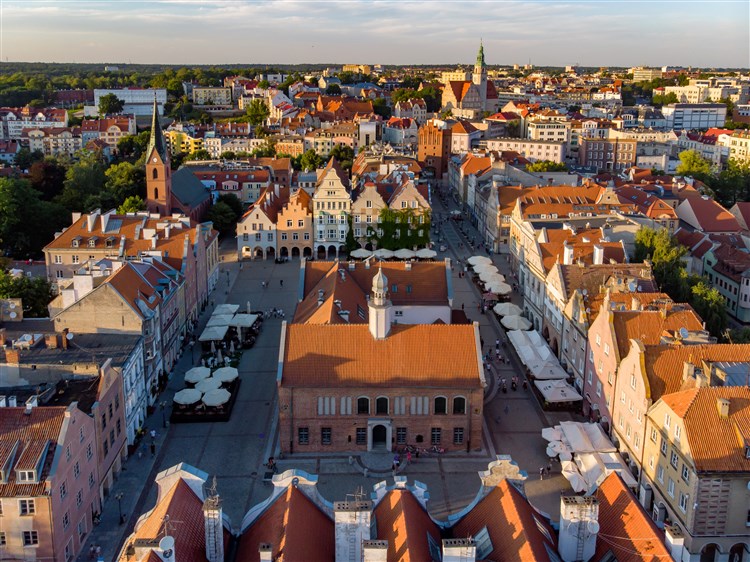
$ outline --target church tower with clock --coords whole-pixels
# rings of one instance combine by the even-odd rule
[[[172,192],[171,169],[169,151],[160,126],[157,103],[154,99],[151,133],[149,143],[146,151],[147,155],[146,166],[146,186],[147,190],[146,201],[147,210],[151,213],[158,213],[162,216],[170,216],[172,212]]]

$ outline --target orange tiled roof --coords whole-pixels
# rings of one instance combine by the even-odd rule
[[[489,156],[485,157],[475,156],[468,153],[465,159],[461,166],[462,171],[464,176],[467,176],[471,174],[479,175],[492,167],[492,160]]]
[[[136,313],[142,316],[143,313],[139,305],[140,302],[152,310],[161,302],[161,298],[154,288],[139,274],[135,266],[129,262],[125,262],[122,267],[106,279],[105,283],[112,287],[130,306]]]
[[[480,375],[482,367],[477,354],[474,325],[392,325],[390,334],[382,340],[375,339],[369,331],[369,326],[360,324],[328,325],[288,324],[286,328],[282,385],[297,387],[342,387],[410,385],[416,384],[444,388],[480,387]]]
[[[739,232],[741,228],[736,218],[717,202],[710,198],[698,197],[691,197],[681,204],[690,206],[701,229],[705,232]]]
[[[650,397],[654,401],[665,395],[680,391],[683,385],[683,378],[684,363],[688,362],[698,367],[703,363],[730,362],[750,362],[750,344],[705,344],[703,345],[650,345],[645,348],[644,361],[646,375],[649,381]]]
[[[600,528],[596,543],[596,550],[592,560],[603,560],[610,551],[618,562],[657,562],[672,559],[662,539],[663,535],[640,505],[635,497],[617,473],[613,471],[601,484],[596,493],[599,504],[599,521]]]
[[[427,535],[431,535],[437,545],[441,545],[441,538],[439,528],[432,520],[426,511],[409,490],[395,489],[388,492],[378,504],[374,511],[373,517],[376,521],[377,529],[377,540],[388,540],[388,552],[387,557],[388,561],[409,562],[424,562],[432,560]]]
[[[683,327],[690,331],[703,330],[703,323],[701,319],[689,305],[683,304],[672,304],[666,306],[666,315],[663,310],[655,311],[648,310],[640,311],[613,311],[615,336],[617,341],[620,360],[626,356],[630,348],[630,339],[637,339],[647,346],[658,345],[665,330],[676,331]]]
[[[12,463],[8,466],[7,483],[0,483],[0,497],[14,497],[21,496],[32,497],[44,495],[47,491],[45,481],[48,476],[56,444],[63,446],[60,434],[66,411],[66,407],[36,407],[27,415],[24,407],[5,407],[0,409],[0,466],[4,466],[9,460],[15,447],[15,455]],[[50,446],[39,476],[39,483],[19,483],[16,479],[16,468],[33,470],[48,444]]]
[[[300,561],[319,562],[327,562],[335,559],[334,522],[324,513],[302,492],[294,486],[289,486],[243,534],[240,539],[236,558],[237,562],[259,562],[259,544],[264,543],[272,544],[273,560],[280,562],[296,562]]]
[[[164,535],[164,521],[166,516],[175,523],[170,530],[177,546],[179,559],[194,562],[206,561],[205,546],[205,521],[202,507],[204,503],[181,477],[175,483],[157,504],[140,523],[133,534],[134,541],[140,539],[147,540],[161,539]],[[232,535],[224,528],[224,547],[226,552]]]
[[[530,504],[520,491],[504,479],[464,517],[453,526],[452,533],[454,538],[463,538],[475,535],[486,527],[491,540],[493,549],[483,560],[490,562],[551,562],[545,544],[552,552],[556,552],[553,532],[548,522]],[[545,528],[549,539],[539,528]]]
[[[692,461],[699,472],[750,472],[750,462],[745,453],[745,447],[750,445],[750,387],[726,386],[724,387],[705,387],[686,390],[663,396],[662,401],[673,410],[675,414],[683,419]],[[718,399],[726,399],[730,401],[728,418],[722,418],[719,414]]]

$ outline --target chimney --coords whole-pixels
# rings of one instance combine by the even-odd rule
[[[351,260],[348,264],[348,268],[351,272],[351,270],[355,270],[356,266],[356,262],[352,261]]]
[[[569,245],[566,240],[563,247],[563,265],[572,265],[573,263],[574,251],[573,247]]]
[[[684,536],[679,526],[675,524],[676,525],[665,526],[665,540],[667,548],[669,551],[672,558],[676,562],[680,562],[682,559],[682,555],[684,548]]]
[[[641,310],[641,303],[639,299],[635,296],[633,296],[631,302],[631,310],[633,311],[637,311]]]
[[[9,396],[8,399],[8,407],[17,407],[17,397],[15,396]]]
[[[689,362],[685,362],[683,365],[683,370],[682,381],[684,382],[695,377],[695,365]]]
[[[163,562],[176,562],[175,549],[175,541],[173,537],[169,536],[164,536],[159,542],[158,548],[155,549],[156,553]]]
[[[563,562],[578,562],[590,560],[595,553],[597,535],[599,530],[598,518],[599,510],[598,500],[594,497],[561,496],[561,513],[558,549]]]
[[[718,398],[717,401],[717,406],[720,418],[726,419],[729,417],[730,399]]]
[[[31,414],[31,413],[33,409],[34,408],[38,406],[38,395],[32,395],[25,403],[25,412],[27,415]]]
[[[151,249],[154,250],[156,249],[157,239],[158,239],[158,235],[156,233],[152,236],[151,241]]]
[[[367,540],[362,542],[363,559],[362,557],[363,562],[387,562],[388,544],[388,540]]]
[[[69,342],[68,337],[69,333],[69,329],[68,328],[64,328],[62,333],[61,342],[61,346],[63,350],[67,350],[68,348]]]
[[[593,263],[597,265],[603,264],[604,254],[604,247],[598,244],[593,245],[594,252],[593,257]]]
[[[3,408],[7,406],[6,396],[5,395],[1,395],[0,398],[0,407]]]
[[[55,349],[59,347],[57,334],[45,334],[45,346],[50,349]]]
[[[370,269],[370,260],[369,258],[364,261],[365,267],[365,269]]]
[[[205,547],[206,558],[207,562],[224,562],[224,548],[223,521],[221,504],[219,498],[213,488],[203,504],[204,519]]]
[[[411,271],[412,267],[412,263],[410,261],[406,261],[404,265],[405,271]]]
[[[334,502],[335,541],[336,547],[336,560],[350,560],[356,562],[367,560],[366,554],[363,559],[361,553],[363,549],[361,545],[370,539],[372,512],[373,502],[368,500],[357,500]],[[381,560],[386,561],[385,556]]]
[[[476,544],[472,538],[466,538],[464,539],[444,539],[442,542],[442,549],[443,553],[442,562],[476,562]]]
[[[164,237],[165,239],[169,239],[170,235],[171,227],[169,224],[167,224],[164,229]]]
[[[16,365],[20,364],[20,350],[13,348],[6,348],[5,353],[6,363],[12,365]]]
[[[259,558],[260,562],[273,562],[273,549],[271,544],[267,543],[260,543],[258,551],[259,553]]]

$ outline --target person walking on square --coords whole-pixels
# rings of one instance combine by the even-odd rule
[[[283,288],[284,280],[282,279],[280,279],[280,287]]]
[[[543,480],[544,478],[544,474],[545,470],[544,467],[541,467],[539,468],[540,480]]]
[[[154,457],[156,452],[156,446],[154,442],[152,442],[150,446],[150,449],[152,457]]]

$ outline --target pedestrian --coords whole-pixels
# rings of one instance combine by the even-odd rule
[[[150,432],[150,436],[152,441],[154,441],[156,437],[156,433],[155,429],[151,429]]]
[[[463,302],[461,306],[462,311],[464,311],[465,307],[465,305]]]
[[[156,456],[155,455],[156,450],[156,446],[154,442],[152,442],[150,446],[150,449],[152,457]]]
[[[552,468],[551,462],[548,462],[546,469],[546,472],[547,476],[550,476]]]
[[[500,344],[500,340],[498,339],[496,339],[495,345],[496,349],[499,349]]]
[[[280,287],[284,288],[283,287],[284,281],[283,279],[280,279]]]
[[[97,559],[101,558],[102,550],[101,546],[97,544],[95,550]]]
[[[540,467],[539,470],[540,480],[543,480],[545,471],[544,467]]]
[[[411,463],[412,459],[411,455],[411,451],[407,451],[406,459],[407,465]]]
[[[506,415],[509,414],[509,407],[507,403],[504,408],[504,411]]]
[[[94,544],[93,543],[90,547],[89,552],[89,559],[93,559],[92,560],[95,558],[96,548]]]

